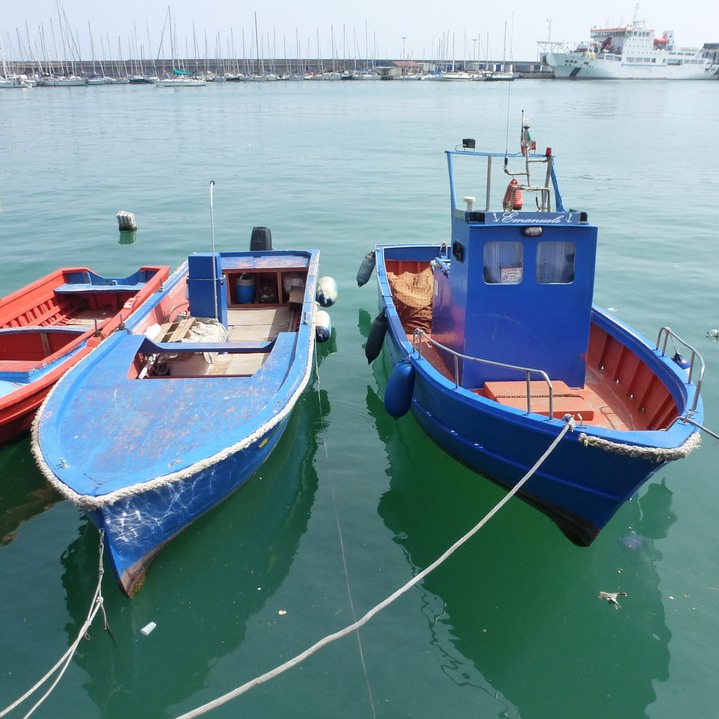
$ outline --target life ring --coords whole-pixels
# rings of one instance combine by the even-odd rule
[[[512,210],[521,210],[523,206],[523,196],[522,191],[516,178],[513,178],[508,185],[503,200],[503,208],[505,211]]]

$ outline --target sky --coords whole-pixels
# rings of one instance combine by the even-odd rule
[[[216,57],[218,45],[224,56],[230,56],[233,41],[236,56],[245,55],[256,58],[255,21],[264,57],[294,58],[298,56],[349,59],[372,56],[383,59],[423,60],[438,56],[438,48],[443,48],[445,58],[459,61],[477,59],[537,60],[539,40],[575,43],[588,38],[590,27],[626,24],[635,16],[661,35],[663,30],[674,30],[677,44],[690,47],[719,41],[719,3],[715,0],[648,0],[642,4],[605,0],[600,8],[580,0],[551,0],[547,2],[485,3],[462,0],[334,0],[265,0],[254,7],[236,0],[172,0],[169,8],[178,41],[178,56],[196,55]],[[5,2],[0,17],[0,39],[6,59],[26,56],[28,46],[41,47],[41,36],[53,57],[53,31],[59,59],[64,59],[60,27],[71,33],[83,59],[92,60],[91,39],[96,56],[115,59],[121,47],[122,58],[171,56],[167,29],[160,53],[160,39],[168,16],[168,3],[155,0],[34,0],[30,3]]]

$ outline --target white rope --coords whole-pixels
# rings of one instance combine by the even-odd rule
[[[629,444],[618,443],[595,436],[589,436],[584,433],[579,434],[578,441],[586,446],[595,447],[608,452],[635,458],[645,459],[659,463],[671,461],[684,458],[700,444],[701,438],[699,432],[694,432],[680,447],[670,448],[648,447]]]
[[[66,671],[75,653],[80,642],[87,634],[89,628],[98,612],[104,610],[101,587],[104,570],[103,565],[104,543],[103,539],[104,531],[100,530],[98,576],[98,580],[88,615],[76,638],[62,657],[33,687],[9,706],[0,712],[0,718],[5,716],[32,695],[59,670],[57,676],[44,694],[25,715],[24,719],[30,717],[52,692]],[[105,616],[105,624],[107,628],[107,621]]]
[[[403,586],[366,613],[362,618],[341,630],[326,636],[304,651],[288,661],[229,692],[191,711],[181,715],[176,719],[194,719],[214,709],[281,674],[300,663],[327,645],[342,638],[364,626],[377,614],[411,589],[444,562],[460,547],[475,535],[522,487],[534,474],[556,447],[567,432],[574,428],[574,419],[568,414],[564,419],[566,424],[545,452],[534,465],[494,507],[468,532],[458,540],[435,561]]]
[[[357,617],[353,599],[348,567],[346,557],[342,528],[339,516],[331,471],[329,483],[336,523],[348,597],[352,618],[356,623]],[[367,688],[368,698],[373,719],[377,717],[376,709],[364,655],[361,637],[358,629],[356,635],[359,656]],[[326,435],[324,435],[324,426],[321,401],[318,357],[315,361],[318,391],[317,392],[319,409],[323,434],[323,444],[325,452],[325,461],[329,464]]]

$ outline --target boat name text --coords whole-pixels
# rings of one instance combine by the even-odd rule
[[[506,224],[529,224],[533,225],[540,224],[553,224],[572,223],[572,217],[573,213],[565,214],[554,214],[550,217],[535,215],[528,217],[523,212],[521,217],[519,212],[506,212],[504,213],[493,213],[493,218],[495,222],[500,222]]]

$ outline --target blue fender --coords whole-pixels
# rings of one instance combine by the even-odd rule
[[[405,360],[398,363],[394,368],[390,376],[385,392],[384,402],[386,410],[392,417],[397,418],[404,416],[409,410],[411,406],[414,388],[415,376],[415,370],[409,361]]]

